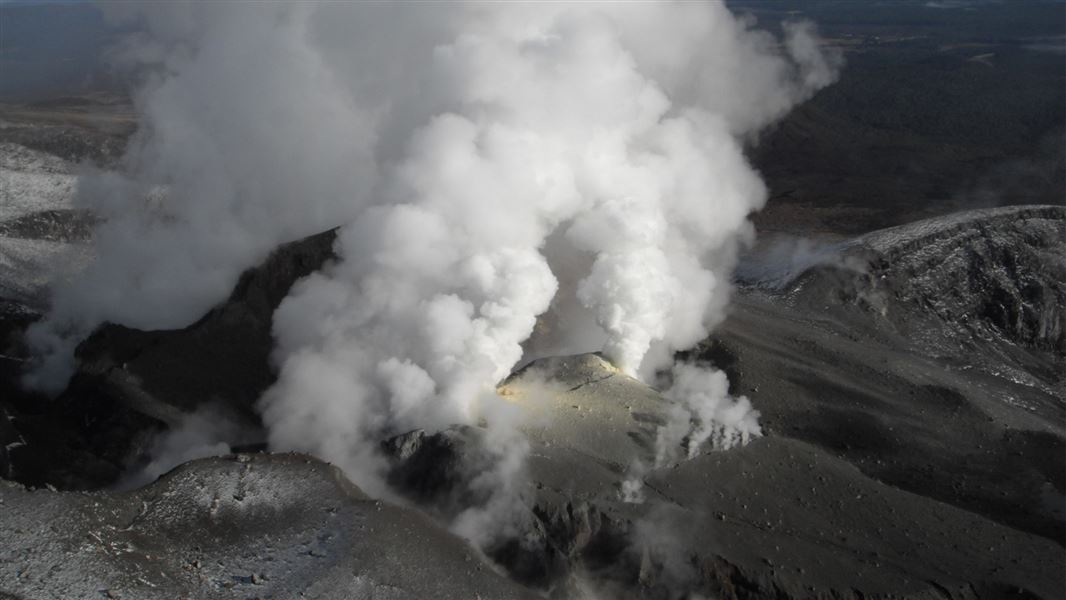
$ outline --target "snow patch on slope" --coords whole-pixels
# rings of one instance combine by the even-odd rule
[[[77,177],[74,173],[74,166],[60,158],[11,143],[0,143],[0,222],[41,211],[71,208]]]
[[[76,186],[75,166],[55,156],[11,143],[0,143],[0,224],[46,211],[70,209]],[[12,300],[35,310],[44,310],[46,300],[46,286],[58,273],[60,277],[80,270],[91,260],[89,246],[48,240],[0,236],[0,298]]]

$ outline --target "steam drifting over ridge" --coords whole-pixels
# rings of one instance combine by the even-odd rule
[[[370,491],[379,486],[377,440],[416,427],[508,420],[494,388],[526,354],[602,350],[621,370],[646,378],[672,363],[673,352],[695,345],[723,316],[736,249],[751,232],[747,216],[765,203],[765,188],[742,154],[742,142],[835,77],[836,59],[820,50],[809,25],[789,24],[782,44],[714,3],[394,5],[376,4],[138,4],[107,7],[118,18],[143,18],[149,36],[131,40],[119,55],[151,72],[137,100],[145,119],[119,173],[101,173],[81,179],[79,200],[106,218],[96,237],[98,261],[82,275],[56,286],[53,311],[29,336],[45,359],[30,381],[42,388],[63,386],[76,340],[104,320],[141,328],[169,328],[189,324],[227,294],[242,270],[261,260],[277,244],[339,224],[338,261],[296,285],[273,317],[279,380],[260,402],[273,448],[307,450],[338,464]],[[499,453],[510,458],[525,446],[502,434]]]

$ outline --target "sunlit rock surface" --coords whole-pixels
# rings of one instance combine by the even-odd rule
[[[535,364],[503,386],[506,397],[545,392],[542,380],[561,383],[545,402],[553,416],[529,427],[533,508],[549,554],[566,565],[557,571],[569,574],[557,585],[574,593],[594,588],[607,597],[672,597],[687,590],[722,598],[895,597],[1059,597],[1065,582],[1052,565],[1061,558],[1061,470],[1056,474],[1056,435],[994,425],[959,395],[952,406],[942,405],[948,391],[905,384],[895,375],[900,394],[873,402],[860,395],[851,402],[828,386],[822,394],[802,387],[819,382],[779,358],[769,341],[780,335],[822,344],[837,337],[813,327],[806,333],[788,327],[790,321],[771,311],[751,323],[731,321],[723,336],[759,334],[730,367],[744,393],[753,393],[770,431],[766,437],[727,451],[703,450],[696,458],[663,468],[634,471],[633,462],[650,456],[641,437],[648,419],[632,413],[653,415],[663,400],[645,385],[621,375],[596,355],[549,359]],[[824,374],[835,385],[858,387],[884,355],[873,354],[869,363],[854,360]],[[635,474],[643,484],[640,503],[625,502],[622,485]],[[958,449],[929,448],[926,427],[958,441]],[[931,472],[929,466],[967,457],[983,466]],[[1026,508],[1008,509],[1008,502],[983,504],[969,495],[994,492]],[[884,480],[881,473],[914,472],[911,479]],[[947,495],[927,479],[933,474],[955,494]],[[704,359],[714,354],[714,347],[703,346]]]
[[[575,453],[613,471],[624,471],[637,461],[654,462],[656,434],[659,426],[666,423],[669,403],[650,387],[626,375],[595,353],[581,355],[540,359],[523,367],[500,386],[499,393],[506,399],[526,409],[522,427],[540,454]]]
[[[71,494],[44,490],[28,491],[13,483],[0,482],[0,590],[22,598],[161,598],[315,598],[360,599],[487,598],[514,599],[534,597],[495,572],[471,548],[415,510],[400,508],[367,498],[333,467],[301,455],[243,455],[190,462],[143,489],[125,494]]]

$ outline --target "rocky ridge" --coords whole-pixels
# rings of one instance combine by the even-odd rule
[[[667,403],[652,389],[621,374],[595,354],[546,359],[527,365],[501,386],[501,394],[529,413],[522,427],[530,445],[522,534],[485,549],[513,578],[552,597],[671,598],[690,591],[722,598],[898,597],[927,598],[1062,597],[1066,586],[1059,573],[1066,534],[1062,509],[1066,487],[1064,404],[1053,367],[1064,359],[1054,340],[1055,305],[1025,322],[1047,325],[1011,328],[981,307],[1002,290],[1036,304],[1061,294],[1061,282],[1034,257],[1055,257],[1064,211],[1042,207],[989,213],[859,238],[779,287],[742,283],[731,317],[688,358],[714,364],[728,373],[735,393],[747,394],[763,415],[764,438],[727,452],[705,451],[692,460],[658,469],[638,469],[649,457]],[[280,248],[260,267],[246,273],[229,299],[191,327],[175,332],[142,332],[106,325],[80,348],[81,373],[62,398],[44,409],[34,398],[0,402],[1,473],[33,486],[91,489],[113,482],[152,436],[208,400],[231,408],[232,417],[255,429],[254,399],[273,377],[268,358],[270,314],[295,280],[330,260],[333,235],[330,231]],[[413,431],[383,442],[393,461],[391,483],[400,494],[446,524],[460,506],[480,501],[464,477],[485,461],[480,427],[464,426],[437,432]],[[986,282],[962,292],[957,269],[978,269]],[[0,581],[0,589],[24,594],[17,578]],[[230,526],[224,519],[205,528],[221,536]],[[5,385],[11,386],[17,365],[5,362]],[[178,472],[195,473],[211,461],[184,466]],[[1009,253],[1014,267],[998,265]],[[944,309],[928,310],[939,299]]]
[[[492,570],[470,547],[413,509],[400,508],[366,497],[335,468],[306,456],[261,454],[208,459],[185,464],[145,488],[125,494],[102,493],[80,494],[28,489],[0,480],[0,540],[0,590],[25,598],[271,598],[376,599],[467,598],[522,599],[536,596]]]

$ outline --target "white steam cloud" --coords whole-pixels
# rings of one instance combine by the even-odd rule
[[[179,465],[192,460],[231,453],[231,443],[250,440],[249,434],[223,409],[207,404],[191,413],[184,415],[179,423],[154,437],[146,449],[142,462],[132,466],[113,487],[119,490],[133,489],[150,483]]]
[[[132,41],[120,54],[151,72],[137,100],[145,120],[119,172],[82,179],[78,199],[107,219],[97,236],[98,261],[80,277],[56,286],[53,311],[29,336],[46,359],[31,382],[43,388],[63,386],[74,342],[104,320],[142,328],[185,326],[226,296],[241,271],[259,261],[276,245],[339,224],[338,261],[296,285],[274,316],[279,381],[260,401],[272,448],[310,451],[347,469],[358,483],[376,490],[383,467],[376,442],[390,433],[478,421],[498,399],[494,387],[521,359],[543,351],[602,350],[621,370],[647,378],[704,337],[723,318],[737,249],[752,233],[747,216],[765,203],[765,187],[743,157],[742,143],[835,77],[837,59],[820,48],[809,24],[787,24],[782,41],[731,15],[721,2],[604,4],[134,3],[107,8],[118,17],[142,19],[147,35]],[[723,404],[684,404],[710,420],[734,417]],[[676,375],[680,386],[723,383],[682,369]],[[708,424],[698,436],[724,435]]]
[[[759,414],[745,395],[734,399],[728,392],[729,382],[724,372],[713,368],[689,363],[676,363],[672,371],[673,383],[662,395],[674,403],[674,410],[668,423],[660,429],[656,445],[656,467],[677,459],[678,450],[684,448],[684,458],[694,458],[705,444],[715,449],[723,450],[748,443],[751,439],[763,435],[758,420]]]
[[[713,450],[726,450],[739,445],[744,445],[763,434],[758,421],[760,415],[746,396],[733,397],[729,393],[729,382],[725,373],[709,365],[686,362],[676,362],[669,374],[670,383],[662,396],[672,402],[665,421],[657,430],[654,462],[650,464],[637,460],[630,466],[627,478],[622,482],[619,497],[624,503],[644,503],[644,478],[651,469],[660,469],[697,456],[706,448]]]

